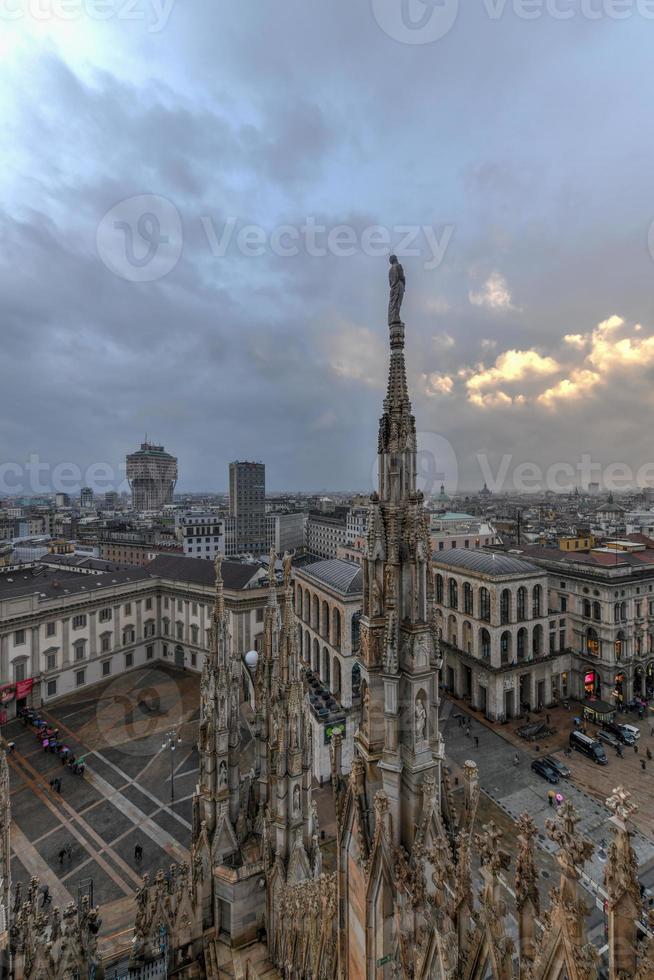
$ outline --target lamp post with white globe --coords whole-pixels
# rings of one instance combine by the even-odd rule
[[[255,671],[258,663],[259,655],[256,650],[251,650],[246,653],[245,658],[245,662],[247,667],[254,671]]]

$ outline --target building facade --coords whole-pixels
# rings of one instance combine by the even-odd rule
[[[238,553],[250,553],[261,556],[269,551],[269,540],[266,523],[265,490],[265,464],[258,462],[248,462],[234,461],[229,465],[229,499],[230,515],[235,521],[235,548]]]
[[[181,667],[201,671],[208,647],[213,593],[213,563],[174,555],[160,555],[144,568],[89,574],[35,566],[0,574],[0,684],[4,685],[3,710],[9,720],[20,704],[46,702],[156,660],[167,661]],[[235,650],[241,655],[262,648],[266,574],[260,566],[225,561],[223,568],[226,613]]]
[[[361,701],[361,669],[359,659],[359,627],[362,599],[362,574],[360,565],[337,559],[316,562],[297,568],[294,573],[296,615],[301,657],[310,674],[310,716],[313,732],[313,759],[314,775],[323,782],[331,774],[330,745],[334,731],[340,731],[343,741],[343,764],[348,770],[352,762],[354,733],[360,721]]]
[[[178,474],[177,459],[166,451],[162,445],[157,445],[147,442],[142,443],[140,449],[126,456],[126,472],[132,494],[132,508],[137,511],[159,511],[167,504],[171,504]]]
[[[529,559],[547,572],[553,623],[565,620],[566,642],[572,653],[570,685],[570,695],[580,700],[593,696],[617,708],[633,697],[654,697],[654,549],[641,544],[636,550],[594,549],[587,555],[571,555],[547,549],[531,549]]]
[[[492,720],[504,720],[540,706],[547,706],[571,693],[570,660],[564,627],[552,629],[548,606],[548,577],[543,568],[512,555],[461,549],[451,549],[433,557],[436,609],[442,633],[443,670],[442,679],[444,687],[456,696],[466,700]]]

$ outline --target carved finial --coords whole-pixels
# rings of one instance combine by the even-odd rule
[[[272,546],[270,550],[269,561],[268,578],[269,584],[271,588],[276,588],[276,583],[275,566],[277,557],[273,547]]]
[[[619,786],[613,790],[612,794],[606,801],[606,805],[614,814],[613,818],[614,822],[620,821],[624,826],[639,808],[633,799],[630,792]]]
[[[516,825],[518,832],[518,851],[515,870],[515,881],[516,901],[518,910],[522,910],[528,900],[531,900],[536,915],[540,914],[540,899],[537,885],[537,872],[534,857],[534,851],[533,844],[538,832],[537,826],[531,815],[525,812],[519,816]]]
[[[569,800],[565,800],[559,807],[556,820],[546,820],[546,829],[551,840],[559,845],[559,851],[557,859],[564,871],[576,878],[585,861],[589,860],[595,850],[592,841],[578,833],[576,828],[581,819],[579,814]]]
[[[283,559],[283,572],[284,584],[285,588],[289,587],[291,583],[292,561],[292,557],[289,553],[285,553]]]
[[[482,866],[487,866],[494,875],[498,874],[509,866],[510,860],[509,854],[500,848],[500,843],[503,833],[492,820],[483,827],[482,833],[475,835],[475,844],[481,859]]]

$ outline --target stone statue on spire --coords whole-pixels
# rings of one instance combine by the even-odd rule
[[[405,274],[402,265],[400,264],[396,255],[392,254],[389,258],[390,265],[389,274],[389,280],[390,292],[388,312],[388,320],[389,326],[395,323],[401,323],[401,318],[400,314],[406,286]]]

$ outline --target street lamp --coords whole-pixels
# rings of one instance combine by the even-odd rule
[[[174,729],[166,733],[162,746],[162,750],[168,749],[170,752],[171,770],[171,803],[174,802],[174,752],[176,747],[181,744],[182,740],[180,735]]]

